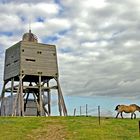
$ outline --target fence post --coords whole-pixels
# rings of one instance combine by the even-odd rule
[[[88,115],[88,105],[86,103],[86,118]]]
[[[80,105],[80,117],[82,114],[82,110]]]
[[[74,108],[74,117],[76,114],[76,108]]]
[[[100,124],[100,106],[98,106],[98,114],[99,126]]]

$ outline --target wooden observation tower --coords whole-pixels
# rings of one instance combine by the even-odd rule
[[[34,101],[36,104],[37,115],[40,116],[44,115],[44,111],[49,117],[51,114],[51,89],[56,89],[58,94],[58,107],[60,115],[60,116],[65,115],[63,116],[67,116],[67,111],[62,93],[59,81],[59,77],[57,59],[56,45],[51,45],[38,43],[37,37],[29,30],[29,33],[25,33],[23,36],[22,41],[19,42],[12,46],[6,50],[5,58],[4,75],[4,82],[2,91],[1,96],[1,115],[4,116],[4,112],[5,108],[4,103],[5,95],[6,93],[10,93],[10,97],[13,98],[12,103],[8,105],[11,107],[10,111],[11,111],[10,115],[15,116],[25,116],[26,114],[26,107],[30,93],[34,99]],[[53,79],[55,80],[55,84],[56,85],[50,86],[50,80],[51,80]],[[44,103],[44,98],[47,98],[47,103]]]

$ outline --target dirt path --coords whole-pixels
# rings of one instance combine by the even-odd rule
[[[63,125],[56,123],[58,124],[56,124],[52,123],[54,124],[49,124],[46,126],[45,127],[34,130],[33,133],[27,135],[27,139],[30,140],[66,140],[66,133],[65,129]]]

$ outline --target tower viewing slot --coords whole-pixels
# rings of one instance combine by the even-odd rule
[[[34,110],[36,110],[36,115],[41,116],[42,116],[46,113],[49,117],[51,114],[51,89],[56,89],[58,94],[57,93],[58,99],[58,107],[60,115],[60,116],[65,115],[63,116],[67,116],[67,111],[66,107],[62,93],[59,81],[59,77],[57,59],[56,45],[51,45],[39,43],[37,38],[29,29],[29,33],[25,33],[23,36],[22,41],[19,42],[7,49],[5,55],[4,78],[4,82],[2,91],[1,96],[1,116],[11,115],[14,116],[24,116],[29,114],[31,115],[29,110],[28,109],[30,105],[29,104],[30,100],[29,99],[30,94],[32,95],[34,104]],[[54,79],[56,84],[52,86],[50,84],[50,80],[51,80]],[[10,93],[10,97],[6,97],[6,93]]]

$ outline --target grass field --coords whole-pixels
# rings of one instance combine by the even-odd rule
[[[128,119],[123,119],[105,118],[101,118],[101,123],[99,126],[98,119],[99,118],[93,117],[0,117],[0,140],[140,140],[139,134],[138,131],[138,125],[139,119],[134,120]]]

